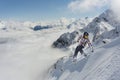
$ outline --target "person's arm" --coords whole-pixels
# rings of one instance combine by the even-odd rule
[[[88,40],[88,45],[91,49],[91,52],[95,52],[94,51],[93,47],[89,39]]]
[[[78,38],[77,42],[79,42],[79,41],[82,37],[82,35]]]

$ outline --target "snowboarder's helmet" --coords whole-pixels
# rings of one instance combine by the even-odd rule
[[[88,39],[89,34],[86,32],[84,32],[83,37],[86,39]]]
[[[88,32],[84,32],[84,36],[89,36]]]

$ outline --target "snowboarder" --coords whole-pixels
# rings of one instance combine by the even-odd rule
[[[73,58],[76,58],[79,51],[80,51],[81,55],[84,54],[84,56],[88,56],[84,53],[83,49],[86,45],[86,44],[90,45],[88,46],[92,48],[92,52],[93,52],[93,48],[91,44],[89,39],[89,35],[88,32],[84,32],[84,34],[79,37],[77,41],[78,43],[79,41],[79,45],[76,47],[75,52],[73,56]]]

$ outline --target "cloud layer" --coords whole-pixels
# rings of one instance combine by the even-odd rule
[[[110,0],[75,0],[73,1],[68,4],[68,8],[72,10],[74,12],[84,12],[82,13],[87,12],[88,12],[92,10],[100,9],[101,8],[109,5],[110,4]]]
[[[110,3],[111,9],[117,14],[115,15],[120,15],[120,0],[111,0],[111,5]]]

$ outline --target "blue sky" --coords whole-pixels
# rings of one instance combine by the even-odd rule
[[[88,12],[90,13],[86,12],[83,13],[79,12],[75,12],[74,10],[72,11],[69,7],[68,9],[68,5],[72,2],[75,2],[72,0],[0,0],[0,19],[9,20],[7,19],[20,20],[24,20],[35,21],[44,20],[42,21],[53,20],[60,19],[61,17],[72,18],[79,18],[88,16],[92,17],[90,16],[95,16],[104,11],[107,7],[103,7],[96,11],[95,9],[93,12]]]

